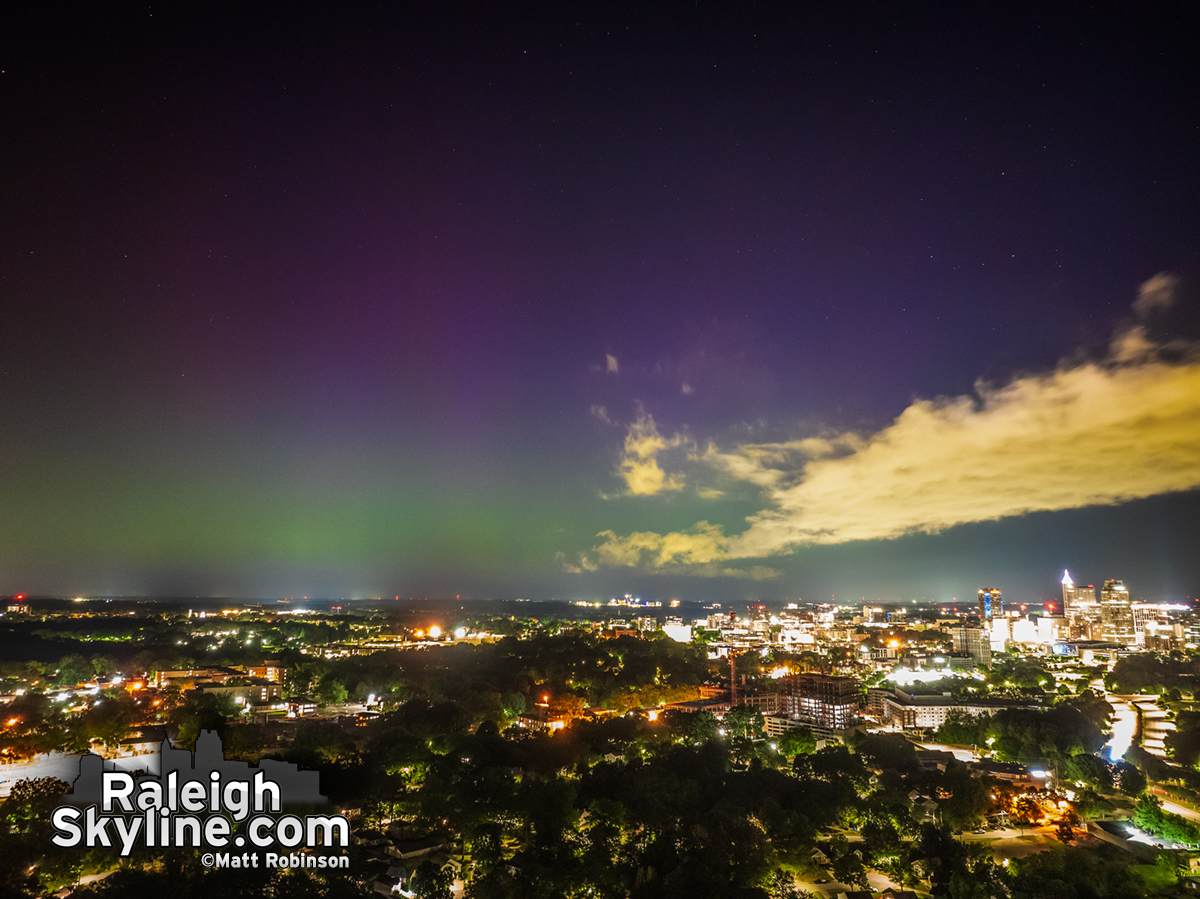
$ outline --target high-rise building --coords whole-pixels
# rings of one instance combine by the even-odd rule
[[[997,588],[981,588],[978,592],[978,607],[981,620],[988,621],[995,617],[1003,616],[1003,604],[1001,591]]]
[[[1094,585],[1079,585],[1074,583],[1068,572],[1064,571],[1062,585],[1063,607],[1063,615],[1067,620],[1068,635],[1072,639],[1102,639],[1100,624],[1101,612],[1100,604],[1096,602],[1096,594]]]
[[[779,680],[779,688],[788,716],[812,725],[832,730],[841,730],[847,728],[852,720],[858,701],[858,682],[852,678],[808,673],[785,676]]]
[[[1075,585],[1067,570],[1064,570],[1062,582],[1062,593],[1063,615],[1069,618],[1072,614],[1078,601]]]
[[[959,627],[952,634],[954,652],[969,653],[978,667],[986,667],[990,665],[991,656],[990,633],[983,628]]]
[[[1101,626],[1103,639],[1128,645],[1132,645],[1135,641],[1134,616],[1128,590],[1121,580],[1110,579],[1105,581],[1101,593]]]

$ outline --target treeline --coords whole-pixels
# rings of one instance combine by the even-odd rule
[[[370,655],[328,660],[289,649],[279,656],[288,669],[285,691],[289,695],[310,696],[327,705],[372,698],[388,707],[417,699],[437,703],[454,702],[473,727],[486,720],[504,727],[536,704],[546,704],[553,713],[570,720],[592,706],[618,712],[696,698],[709,669],[704,649],[662,638],[644,640],[628,637],[606,640],[581,631],[559,635],[539,634],[531,639],[506,638],[498,642],[476,645],[464,643],[421,651],[381,651]],[[0,731],[0,753],[11,759],[52,751],[84,751],[93,740],[115,746],[134,725],[161,721],[182,729],[184,743],[190,743],[202,722],[211,727],[242,712],[228,700],[187,696],[174,689],[133,696],[118,688],[109,691],[84,712],[70,715],[47,691],[113,670],[113,659],[99,655],[92,659],[73,654],[62,658],[56,667],[9,663],[8,673],[28,675],[32,688],[5,706],[5,718],[13,722]],[[254,755],[253,731],[239,731],[240,753]],[[190,658],[151,663],[156,665],[194,663]]]
[[[361,809],[359,828],[399,817],[416,832],[449,834],[455,855],[475,865],[466,899],[553,899],[557,897],[779,899],[797,896],[796,875],[818,875],[812,853],[820,848],[832,877],[864,887],[868,869],[882,870],[899,883],[955,899],[1049,895],[1142,896],[1139,880],[1102,850],[1064,849],[1043,860],[1023,860],[1006,870],[994,864],[984,845],[957,841],[950,831],[971,827],[989,814],[1000,787],[976,778],[954,761],[942,771],[921,766],[913,745],[900,734],[867,735],[815,751],[811,740],[762,740],[752,709],[719,723],[710,715],[668,712],[653,722],[634,714],[601,721],[579,720],[553,735],[476,719],[472,711],[451,698],[411,698],[354,739],[329,721],[302,724],[287,755],[321,774],[322,789],[337,803]],[[172,895],[361,896],[361,888],[332,874],[293,880],[256,872],[239,885],[220,872],[204,872],[191,853],[148,851],[79,895],[126,899],[162,893],[169,872]],[[17,895],[76,871],[84,863],[102,866],[116,859],[98,853],[28,855],[48,843],[43,805],[55,800],[27,790],[1,808],[0,852],[11,850],[24,866],[9,884]],[[416,886],[419,899],[447,899],[447,883],[431,875]],[[935,819],[927,822],[909,797],[914,791],[937,802]],[[188,726],[226,726],[217,707],[213,719],[198,718]],[[835,827],[856,830],[861,842],[837,837]],[[355,849],[354,865],[360,870],[365,861]],[[1094,885],[1102,874],[1112,887]],[[242,726],[227,726],[227,740]]]
[[[1167,656],[1148,654],[1131,655],[1118,660],[1111,673],[1105,676],[1105,683],[1111,691],[1124,693],[1163,693],[1175,690],[1174,700],[1193,697],[1200,684],[1200,658],[1185,656],[1181,653],[1174,652]]]
[[[1185,818],[1164,811],[1159,800],[1152,796],[1147,795],[1140,798],[1134,808],[1133,823],[1141,830],[1151,835],[1173,842],[1190,849],[1200,849],[1200,826]]]
[[[709,677],[709,663],[702,647],[678,643],[662,635],[650,640],[627,637],[604,639],[580,630],[557,635],[538,633],[527,640],[509,636],[495,643],[463,643],[422,651],[392,650],[334,660],[295,655],[284,657],[291,667],[288,687],[296,693],[346,697],[359,702],[371,697],[396,704],[418,697],[436,701],[454,700],[469,710],[474,718],[499,720],[520,704],[519,712],[548,696],[549,701],[572,703],[575,708],[600,707],[621,711],[697,696],[695,689]]]
[[[942,743],[972,745],[990,749],[999,760],[1017,762],[1047,759],[1062,762],[1076,755],[1095,753],[1107,742],[1101,727],[1112,713],[1112,707],[1098,694],[1090,691],[1080,696],[1062,699],[1049,709],[1023,708],[1003,708],[989,715],[974,716],[964,710],[951,710],[945,723],[937,732],[937,739]]]

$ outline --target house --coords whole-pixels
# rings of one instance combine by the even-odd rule
[[[449,843],[444,836],[433,835],[422,838],[394,841],[388,851],[392,856],[405,860],[412,859],[431,854],[446,847]]]
[[[303,696],[289,698],[286,702],[288,711],[288,717],[304,717],[317,714],[318,704],[310,698]]]

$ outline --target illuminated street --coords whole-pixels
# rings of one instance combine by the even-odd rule
[[[1131,744],[1136,732],[1137,720],[1137,713],[1127,697],[1109,693],[1105,696],[1114,709],[1114,713],[1111,724],[1112,736],[1101,753],[1113,761],[1121,760]]]

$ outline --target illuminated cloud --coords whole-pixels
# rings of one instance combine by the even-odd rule
[[[662,451],[679,446],[683,441],[679,434],[667,439],[660,435],[652,417],[642,411],[629,428],[625,441],[623,455],[618,467],[618,474],[625,482],[627,495],[646,496],[683,489],[683,479],[678,475],[668,476],[658,463],[658,454]]]
[[[619,363],[617,358],[610,354],[606,354],[606,372],[612,374],[619,374]]]
[[[1169,307],[1174,303],[1176,293],[1180,285],[1180,280],[1178,276],[1168,273],[1160,273],[1142,284],[1139,290],[1139,295],[1133,306],[1133,312],[1139,317],[1145,317],[1151,313]]]
[[[804,545],[887,539],[915,533],[935,533],[961,524],[1003,519],[1038,512],[1107,505],[1200,487],[1200,347],[1178,343],[1162,346],[1150,342],[1141,322],[1146,315],[1170,305],[1177,281],[1160,275],[1145,284],[1134,307],[1135,319],[1115,336],[1107,360],[1064,364],[1053,372],[1020,377],[1003,387],[979,383],[973,395],[913,402],[891,425],[871,436],[845,433],[783,443],[742,445],[725,452],[712,445],[689,457],[725,477],[759,486],[766,508],[747,519],[748,529],[726,537],[718,526],[702,522],[687,530],[664,535],[641,531],[624,538],[610,531],[586,557],[594,565],[714,569],[717,562],[778,556]]]
[[[1187,363],[1087,364],[1041,376],[1021,378],[1000,389],[980,385],[975,396],[914,403],[889,426],[846,455],[805,463],[796,484],[767,490],[769,508],[748,519],[751,527],[725,544],[730,557],[755,558],[780,554],[800,545],[894,538],[908,533],[934,533],[959,524],[1002,519],[1037,512],[1114,504],[1200,486],[1200,364],[1194,357]]]
[[[564,561],[564,569],[570,572],[592,571],[600,567],[627,567],[655,573],[676,573],[694,576],[745,578],[759,580],[777,578],[781,572],[760,566],[742,569],[721,564],[725,559],[724,538],[720,526],[701,521],[685,531],[662,534],[651,532],[636,532],[623,537],[608,529],[596,535],[605,539],[589,553],[581,554],[577,565]]]
[[[711,442],[703,454],[692,456],[693,461],[700,461],[735,479],[749,482],[765,488],[775,488],[792,480],[802,471],[805,461],[859,448],[863,442],[856,434],[842,434],[825,437],[814,437],[779,443],[742,445],[730,452],[722,452]]]

